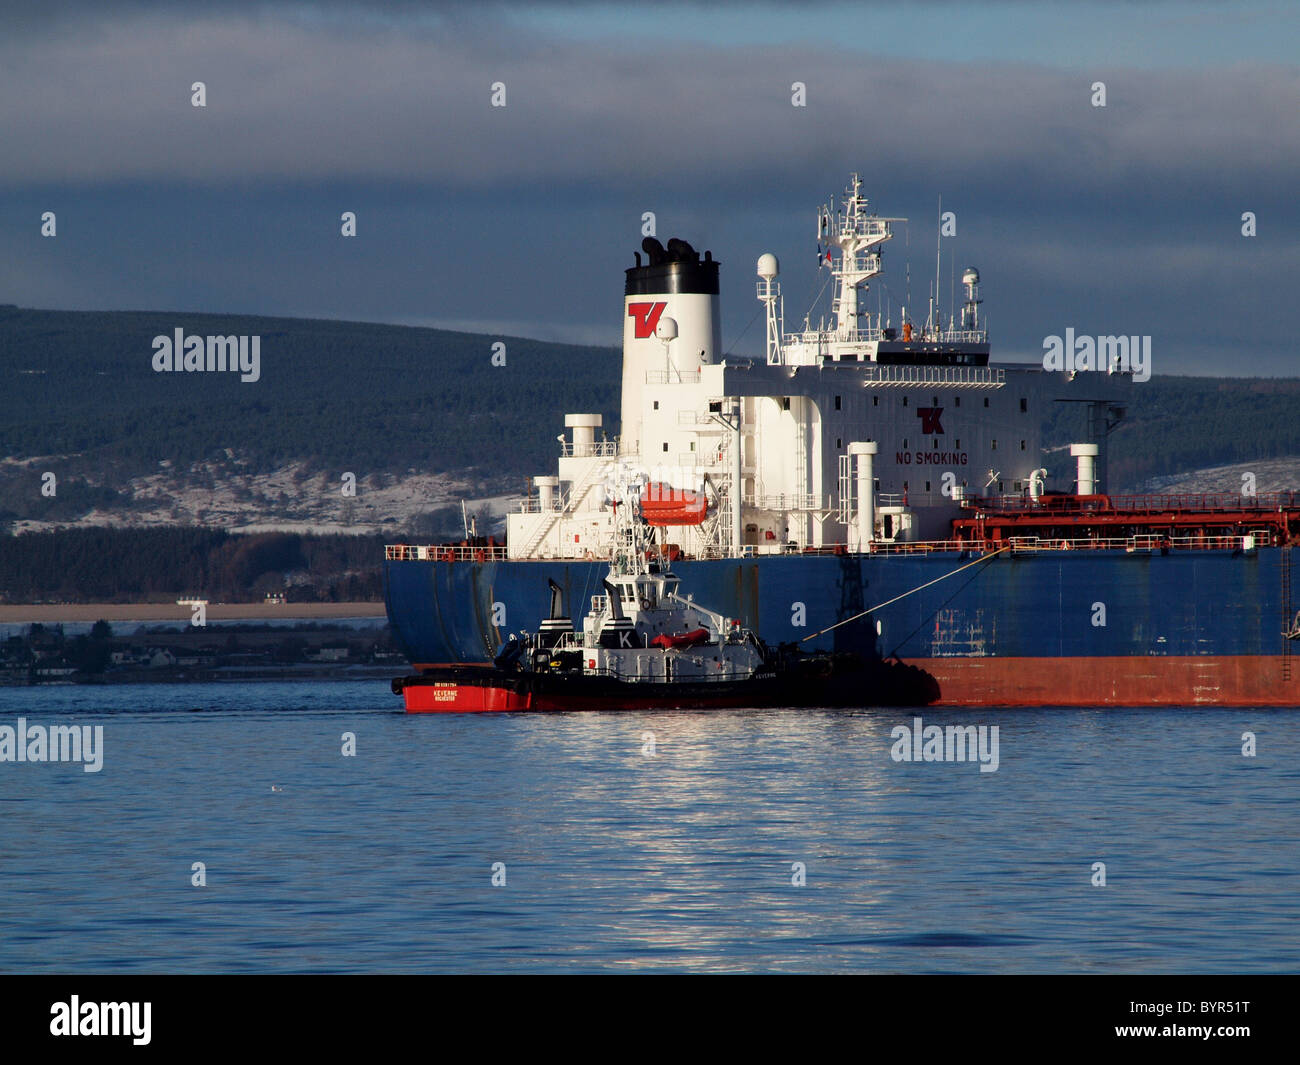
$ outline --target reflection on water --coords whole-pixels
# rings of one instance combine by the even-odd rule
[[[890,729],[912,721],[912,711],[757,711],[534,716],[406,716],[382,682],[0,689],[0,722],[104,724],[104,771],[91,775],[72,765],[0,763],[0,970],[170,971],[693,970],[726,971],[1294,971],[1300,964],[1296,938],[1300,740],[1287,711],[921,711],[927,723],[999,725],[1002,763],[994,774],[970,764],[893,762]],[[1241,757],[1241,733],[1256,732],[1259,756]],[[341,757],[342,733],[355,732],[357,757]],[[1093,862],[1106,862],[1107,886],[1091,886]],[[205,863],[207,886],[191,886],[193,862]],[[494,862],[505,863],[506,886],[491,886]]]

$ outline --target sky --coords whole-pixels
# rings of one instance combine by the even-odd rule
[[[933,276],[939,198],[956,219],[956,235],[942,239],[941,298],[945,314],[963,267],[979,268],[995,360],[1040,360],[1048,335],[1151,335],[1154,372],[1294,377],[1300,352],[1287,323],[1300,270],[1300,5],[1284,4],[1113,3],[693,4],[326,2],[212,2],[180,7],[155,0],[0,3],[0,302],[43,308],[230,312],[398,323],[616,346],[621,335],[622,285],[649,210],[660,238],[681,237],[722,261],[723,349],[745,355],[762,351],[753,264],[764,251],[780,257],[787,328],[799,326],[827,279],[816,263],[815,209],[857,171],[878,213],[902,218],[866,304],[923,309]],[[342,212],[356,212],[356,237],[340,235]],[[206,107],[192,107],[193,82],[205,83]],[[45,211],[55,212],[56,236],[40,234]],[[493,83],[505,84],[505,107],[492,107]],[[805,85],[806,106],[792,106],[793,83]],[[1242,235],[1247,211],[1257,233]]]

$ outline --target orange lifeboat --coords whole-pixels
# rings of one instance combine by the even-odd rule
[[[708,502],[704,493],[672,488],[662,483],[657,482],[648,485],[640,500],[641,515],[648,524],[655,526],[698,525],[704,521],[708,510]]]

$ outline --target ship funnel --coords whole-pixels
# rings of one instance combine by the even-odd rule
[[[1096,493],[1096,460],[1100,450],[1099,446],[1095,444],[1073,444],[1070,448],[1071,455],[1077,459],[1077,481],[1076,494],[1081,495],[1092,495]]]
[[[577,457],[588,457],[595,454],[595,442],[594,437],[595,429],[601,427],[603,423],[602,415],[595,413],[586,414],[578,413],[565,415],[565,427],[572,430],[572,456]]]
[[[649,261],[626,270],[623,322],[623,361],[621,427],[622,451],[627,454],[647,454],[650,450],[642,440],[642,404],[646,387],[695,381],[702,366],[712,363],[720,352],[719,263],[706,251],[702,257],[688,242],[673,237],[665,246],[653,237],[645,237],[641,246]]]
[[[847,450],[852,462],[856,457],[856,500],[857,506],[856,523],[850,525],[850,549],[857,551],[870,551],[874,538],[875,503],[874,492],[874,457],[878,452],[878,443],[868,442],[851,442]]]
[[[541,648],[552,649],[561,642],[563,635],[574,631],[572,620],[563,612],[563,591],[553,579],[548,578],[551,601],[549,617],[542,620],[537,638]]]

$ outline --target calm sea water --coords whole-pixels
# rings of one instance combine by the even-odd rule
[[[68,764],[0,764],[0,970],[142,972],[536,971],[1269,972],[1300,970],[1300,715],[1294,711],[919,711],[927,724],[999,724],[1000,768],[985,774],[974,764],[893,762],[890,729],[913,720],[909,711],[777,711],[488,717],[404,715],[383,681],[0,689],[0,724],[103,724],[105,755],[99,774]],[[1256,733],[1258,756],[1242,757],[1242,735]],[[356,757],[341,756],[343,732],[356,733]],[[193,862],[206,864],[206,887],[191,885]],[[1091,885],[1095,861],[1106,862],[1106,887]],[[493,863],[504,863],[505,886],[492,886]],[[793,885],[794,863],[804,863],[806,886]]]

